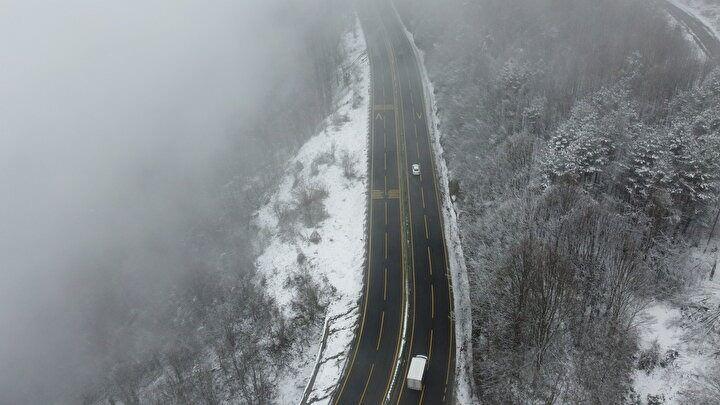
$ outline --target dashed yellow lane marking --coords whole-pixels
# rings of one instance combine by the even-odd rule
[[[427,216],[425,215],[423,215],[424,220],[425,234],[426,239],[429,239],[429,234],[428,225]]]
[[[387,231],[384,235],[384,256],[386,260],[388,257],[388,236]]]
[[[428,360],[429,362],[432,356],[433,344],[433,329],[430,329],[429,343],[428,356]]]
[[[362,393],[361,397],[359,401],[359,404],[363,404],[365,395],[374,370],[374,364],[372,364],[371,367],[369,374]]]
[[[382,338],[384,323],[384,310],[381,314],[381,321],[380,326],[379,333],[376,345],[376,351],[378,351],[379,350]]]
[[[387,275],[388,271],[386,266],[384,269],[384,285],[383,294],[383,298],[386,302],[387,298]]]
[[[431,318],[434,319],[435,315],[435,304],[434,289],[434,285],[431,284]]]
[[[384,205],[385,207],[384,214],[385,212],[385,225],[388,225],[388,205],[386,200]]]
[[[433,274],[432,260],[431,253],[429,245],[427,248],[427,253],[428,261],[429,273],[431,277]]]

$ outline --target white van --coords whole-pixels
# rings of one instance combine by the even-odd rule
[[[422,390],[423,386],[423,379],[426,366],[427,362],[427,357],[423,355],[415,355],[411,360],[408,372],[407,379],[407,385],[409,389],[418,390],[418,391]]]

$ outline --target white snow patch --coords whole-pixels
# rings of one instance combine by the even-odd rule
[[[455,402],[459,404],[475,404],[473,393],[472,318],[469,285],[469,281],[462,247],[457,219],[457,213],[449,192],[449,172],[443,156],[444,152],[440,141],[442,137],[441,122],[434,97],[435,91],[426,69],[424,52],[417,47],[414,40],[414,35],[408,30],[395,8],[395,15],[400,21],[404,31],[409,40],[420,63],[420,70],[422,78],[427,117],[432,117],[432,126],[429,130],[431,135],[434,163],[437,170],[437,176],[436,180],[441,196],[444,232],[451,275],[454,309],[456,357],[455,374]]]
[[[645,350],[651,347],[653,342],[657,342],[659,349],[659,354],[661,358],[672,349],[682,354],[672,365],[664,367],[657,367],[649,373],[643,370],[635,370],[634,375],[634,389],[640,396],[640,398],[645,404],[649,396],[661,396],[669,403],[676,403],[679,398],[679,392],[687,382],[688,373],[694,373],[697,366],[698,360],[696,356],[688,356],[682,337],[682,332],[677,325],[681,315],[680,310],[666,303],[654,303],[645,310],[643,315],[644,327],[641,333],[641,350]]]
[[[257,261],[257,266],[266,279],[268,289],[286,315],[292,315],[293,289],[284,284],[301,266],[308,267],[313,278],[321,284],[325,279],[337,292],[330,302],[324,328],[316,330],[313,347],[308,347],[295,358],[278,384],[278,402],[283,403],[299,403],[305,394],[316,403],[327,402],[341,375],[354,334],[354,329],[359,313],[357,306],[362,289],[365,251],[365,227],[366,223],[369,85],[369,66],[364,38],[358,20],[354,29],[343,38],[347,54],[344,72],[350,72],[352,85],[337,96],[337,109],[324,123],[325,129],[305,143],[291,161],[277,191],[258,213],[257,222],[267,246]],[[312,227],[307,227],[299,220],[292,223],[280,223],[277,207],[295,207],[294,191],[304,182],[324,187],[328,193],[323,202],[328,217]],[[351,156],[356,176],[349,178],[344,173],[343,156]],[[312,374],[316,374],[313,385],[308,387]]]
[[[667,364],[659,364],[650,371],[636,370],[633,375],[635,391],[641,403],[646,404],[651,398],[668,404],[693,403],[693,391],[701,390],[708,378],[708,372],[713,364],[719,365],[720,324],[708,325],[708,315],[720,310],[720,282],[716,274],[715,281],[707,280],[707,275],[715,264],[716,250],[706,253],[697,248],[691,253],[690,266],[699,269],[699,273],[706,279],[700,282],[697,291],[688,297],[677,300],[679,302],[652,302],[641,315],[640,334],[640,351],[650,348],[656,342],[658,347],[659,359]],[[667,360],[674,351],[678,354],[674,360]]]

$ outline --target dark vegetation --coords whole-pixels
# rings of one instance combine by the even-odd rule
[[[498,0],[460,1],[398,0],[396,4],[426,56],[427,67],[435,87],[442,121],[443,145],[451,172],[451,192],[456,198],[471,287],[476,394],[483,403],[623,403],[630,393],[630,373],[637,365],[636,315],[648,298],[673,296],[696,276],[683,266],[688,245],[696,244],[715,218],[720,167],[720,72],[698,59],[682,32],[669,24],[666,16],[649,2],[634,0]],[[650,368],[660,361],[658,353],[641,353],[642,368]]]
[[[287,318],[265,291],[264,283],[254,268],[256,239],[252,225],[253,215],[277,180],[287,160],[332,110],[332,95],[340,83],[338,70],[344,56],[340,44],[341,37],[354,21],[344,0],[282,1],[277,11],[281,23],[299,27],[302,45],[282,81],[271,83],[267,100],[240,125],[234,149],[228,151],[218,171],[217,186],[208,186],[209,199],[222,202],[219,210],[210,217],[196,218],[183,232],[183,242],[177,245],[154,247],[153,262],[133,251],[107,251],[95,265],[100,269],[91,279],[77,280],[85,287],[77,299],[85,321],[82,326],[87,356],[95,362],[84,386],[72,395],[71,403],[143,403],[214,404],[225,401],[253,404],[267,404],[275,401],[277,376],[287,364],[294,344],[306,344],[307,328],[322,321],[329,294],[309,276],[299,263],[298,273],[287,281],[297,292],[291,304],[295,316]],[[306,221],[315,221],[325,213],[320,200],[325,190],[308,184],[297,197],[305,209],[300,213]],[[156,278],[138,274],[139,269],[160,266],[169,269]]]

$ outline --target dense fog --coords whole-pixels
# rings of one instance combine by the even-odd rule
[[[323,201],[329,196],[317,167],[330,163],[344,166],[346,178],[354,177],[352,155],[337,156],[334,141],[307,166],[292,158],[309,137],[351,122],[339,111],[343,103],[360,109],[359,64],[375,58],[345,49],[349,38],[360,39],[354,7],[380,4],[342,0],[200,0],[101,1],[6,0],[0,8],[0,404],[279,403],[289,375],[300,390],[311,377],[295,370],[300,354],[314,356],[320,330],[330,330],[328,303],[336,292],[326,279],[320,280],[303,250],[289,256],[293,269],[281,287],[268,282],[257,259],[270,237],[321,241],[317,226],[328,214]],[[664,302],[683,309],[681,326],[703,338],[716,351],[720,340],[720,305],[694,306],[689,295],[714,279],[720,255],[720,69],[708,49],[668,12],[669,3],[638,0],[393,0],[424,57],[440,123],[434,127],[448,171],[446,211],[456,210],[462,272],[467,272],[468,340],[463,348],[468,362],[456,369],[472,377],[475,400],[484,403],[659,403],[661,394],[637,392],[636,378],[677,364],[676,359],[699,351],[646,345],[644,318],[651,303]],[[720,363],[714,350],[707,368],[680,394],[688,404],[720,402]],[[282,179],[295,179],[287,201],[270,198]],[[260,206],[277,217],[277,229],[261,229]],[[393,54],[390,36],[385,39],[389,57],[410,60],[411,55]],[[284,288],[285,308],[267,291]],[[343,362],[343,352],[326,359]]]
[[[268,87],[292,67],[294,26],[281,23],[273,1],[185,1],[165,0],[121,2],[23,0],[4,2],[0,16],[0,183],[2,190],[0,209],[0,403],[43,402],[68,389],[94,370],[85,356],[80,330],[83,292],[94,285],[88,280],[120,270],[102,265],[111,256],[122,257],[139,290],[150,289],[153,281],[171,276],[178,262],[177,242],[194,222],[213,213],[214,203],[206,192],[218,179],[246,120],[267,97]]]

